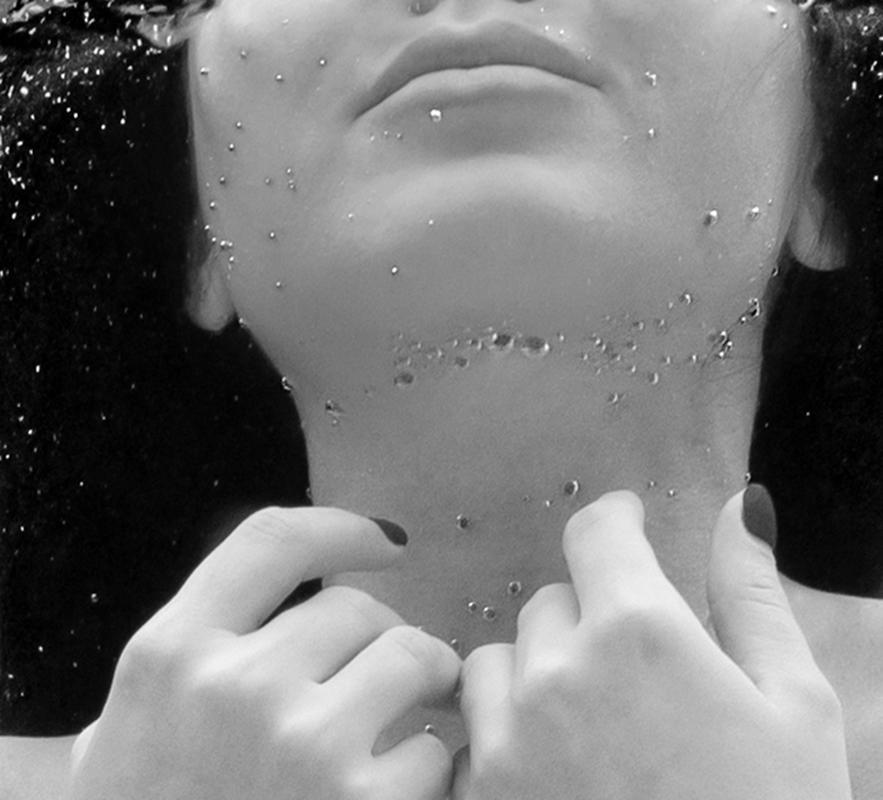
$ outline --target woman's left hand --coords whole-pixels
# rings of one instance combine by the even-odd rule
[[[851,794],[840,706],[835,693],[815,663],[783,593],[770,546],[748,534],[742,521],[742,495],[732,498],[716,525],[709,581],[709,602],[720,645],[715,643],[662,572],[643,533],[643,506],[632,492],[609,493],[571,518],[564,533],[564,550],[573,583],[541,588],[520,612],[516,644],[492,644],[473,651],[463,668],[462,706],[471,745],[458,761],[453,800],[631,800],[712,800],[850,800]]]

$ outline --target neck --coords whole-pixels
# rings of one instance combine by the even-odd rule
[[[511,344],[488,333],[477,341],[450,341],[440,348],[399,342],[400,369],[415,377],[411,383],[355,392],[343,399],[299,398],[308,442],[314,502],[396,520],[410,532],[409,558],[399,572],[340,578],[369,590],[405,617],[446,639],[458,639],[464,651],[488,641],[513,640],[516,611],[539,585],[567,579],[559,538],[569,515],[607,490],[630,488],[643,498],[647,511],[647,534],[667,575],[699,615],[705,614],[704,588],[707,544],[714,520],[725,499],[743,487],[755,399],[759,324],[741,325],[725,358],[703,333],[701,351],[688,348],[688,334],[651,335],[633,323],[611,321],[607,335],[552,337],[548,354],[525,353],[518,338]]]
[[[332,394],[309,391],[309,383],[294,384],[308,444],[314,502],[393,519],[409,532],[408,555],[399,569],[376,573],[333,576],[328,582],[346,583],[364,589],[399,612],[405,620],[455,644],[462,654],[489,641],[514,641],[518,608],[542,585],[569,579],[559,541],[568,516],[606,491],[628,487],[644,498],[647,533],[665,573],[703,620],[708,542],[714,521],[725,500],[743,486],[755,403],[761,326],[753,319],[732,328],[732,349],[710,341],[707,323],[684,324],[693,313],[688,300],[672,309],[665,323],[608,318],[598,332],[565,331],[549,337],[549,353],[536,341],[465,335],[438,345],[399,338],[382,359],[358,358]],[[394,736],[430,721],[448,742],[462,745],[463,735],[456,712],[417,711]]]

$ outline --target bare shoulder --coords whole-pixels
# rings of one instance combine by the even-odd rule
[[[820,592],[783,579],[795,615],[808,640],[817,662],[837,692],[843,707],[854,795],[855,800],[862,800],[883,797],[883,700],[883,600]]]

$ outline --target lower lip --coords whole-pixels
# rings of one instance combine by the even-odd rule
[[[594,87],[533,67],[517,65],[489,65],[470,69],[447,69],[418,76],[374,107],[371,111],[390,110],[407,107],[422,106],[428,115],[433,109],[442,110],[448,108],[516,100],[529,110],[536,112],[537,108],[547,108],[549,103],[559,104],[564,100],[570,105],[577,95],[597,91]]]

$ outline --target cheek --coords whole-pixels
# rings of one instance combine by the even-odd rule
[[[668,3],[665,10],[628,25],[623,19],[619,44],[633,54],[630,69],[654,85],[639,113],[640,127],[634,135],[653,138],[643,149],[647,157],[647,170],[660,194],[689,213],[702,216],[713,210],[718,213],[708,220],[719,224],[717,240],[738,240],[750,230],[762,239],[778,242],[791,214],[787,206],[803,158],[810,107],[804,84],[807,67],[805,19],[791,3],[763,3],[752,0],[720,0],[716,3],[684,2]]]

